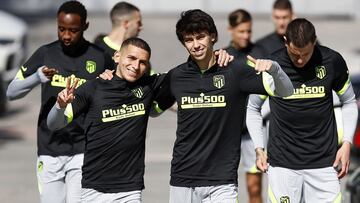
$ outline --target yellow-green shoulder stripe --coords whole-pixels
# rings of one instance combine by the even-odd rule
[[[268,96],[266,95],[259,95],[260,99],[262,100],[266,100]]]
[[[344,94],[347,89],[350,85],[350,78],[348,78],[348,79],[345,83],[341,90],[338,91],[337,94],[342,95]]]
[[[121,46],[118,45],[111,41],[109,37],[107,36],[106,35],[103,39],[103,40],[105,43],[107,45],[111,48],[117,51],[119,51]]]
[[[68,104],[65,110],[64,114],[67,118],[67,123],[71,123],[73,119],[73,110],[71,102],[70,104]]]
[[[19,70],[16,75],[16,79],[17,78],[20,80],[24,80],[25,79],[21,70]]]

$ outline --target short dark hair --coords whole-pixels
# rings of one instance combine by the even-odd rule
[[[229,14],[228,18],[229,24],[231,27],[235,27],[242,23],[249,22],[253,21],[251,16],[250,13],[243,9],[237,9]]]
[[[217,41],[218,35],[218,34],[213,18],[208,14],[199,9],[195,9],[193,10],[189,10],[181,13],[180,19],[178,21],[176,25],[176,34],[180,42],[184,44],[184,35],[189,34],[193,34],[202,32],[206,32],[210,35],[214,35],[215,37],[213,44]]]
[[[304,47],[310,43],[314,43],[316,40],[316,33],[314,25],[311,22],[304,18],[297,18],[289,23],[285,35],[286,39],[286,43],[290,44],[291,43],[297,47],[301,48]]]
[[[58,15],[62,12],[64,12],[66,14],[77,14],[80,16],[81,20],[82,23],[86,23],[87,17],[87,11],[84,5],[81,3],[77,1],[68,1],[64,3],[63,3],[58,10],[57,15]]]
[[[137,11],[140,12],[139,8],[135,6],[134,5],[127,2],[121,1],[114,5],[110,12],[110,18],[113,25],[117,25],[120,21],[119,22],[119,17],[122,17],[127,15],[131,15],[132,13]]]
[[[142,49],[148,52],[149,54],[149,58],[151,55],[151,49],[147,42],[144,40],[140,38],[134,37],[130,38],[129,38],[124,41],[123,42],[121,46],[120,51],[126,48],[130,45],[132,45]]]
[[[292,5],[290,1],[288,0],[276,0],[273,5],[273,9],[285,10],[289,10],[292,11]]]

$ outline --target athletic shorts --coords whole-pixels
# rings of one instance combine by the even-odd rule
[[[299,202],[314,203],[333,203],[341,202],[340,182],[337,176],[337,171],[332,167],[313,169],[295,170],[279,167],[275,167],[269,166],[268,173],[268,203],[295,203]]]
[[[238,187],[234,184],[227,184],[225,185],[212,186],[198,187],[184,187],[170,186],[170,203],[238,203]]]

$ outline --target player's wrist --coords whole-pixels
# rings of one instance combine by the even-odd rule
[[[264,148],[261,147],[257,147],[255,150],[256,153],[259,153],[264,152]]]

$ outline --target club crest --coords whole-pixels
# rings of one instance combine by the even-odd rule
[[[93,61],[86,61],[86,70],[90,73],[92,73],[96,71],[96,63]]]
[[[140,87],[132,90],[131,90],[136,97],[138,98],[142,98],[143,94],[143,89]]]
[[[323,79],[326,75],[326,68],[323,66],[317,66],[315,69],[316,75],[319,79]]]
[[[224,75],[216,75],[214,76],[213,77],[213,85],[218,88],[220,89],[221,88],[225,85],[225,79]]]
[[[287,196],[284,196],[280,197],[280,203],[290,203],[290,198]]]

